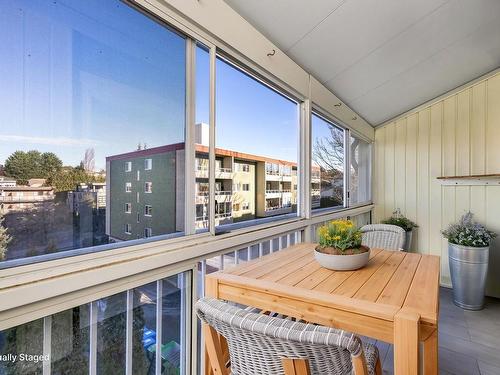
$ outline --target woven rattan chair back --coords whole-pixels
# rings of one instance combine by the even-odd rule
[[[338,374],[353,374],[353,358],[363,358],[364,367],[368,369],[367,373],[373,372],[378,358],[378,353],[375,346],[364,347],[359,337],[341,330],[274,317],[261,313],[251,312],[213,298],[203,298],[198,301],[195,307],[198,315],[202,321],[226,339],[229,350],[231,374],[240,375],[278,375],[287,374],[284,369],[284,359],[297,359],[306,360],[308,368],[306,373],[317,375]],[[206,336],[213,336],[213,331],[207,331]]]
[[[384,224],[370,224],[364,226],[361,228],[362,236],[362,244],[371,248],[379,248],[389,250],[402,250],[405,242],[405,231],[400,227],[394,225]]]

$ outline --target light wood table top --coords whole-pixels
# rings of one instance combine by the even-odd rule
[[[415,322],[417,340],[424,341],[437,333],[439,306],[439,284],[440,258],[435,256],[377,249],[371,249],[370,261],[364,268],[353,271],[334,271],[321,267],[314,259],[314,248],[316,244],[302,243],[281,251],[206,276],[206,291],[207,295],[256,307],[268,311],[276,312],[324,325],[336,327],[391,343],[398,343],[398,335],[395,330],[396,321]],[[395,347],[395,363],[398,355]],[[404,345],[397,345],[402,349]]]

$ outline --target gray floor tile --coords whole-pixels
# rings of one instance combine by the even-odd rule
[[[500,367],[492,366],[491,365],[478,361],[480,362],[478,362],[481,375],[499,375],[500,373]]]
[[[439,340],[440,375],[500,375],[500,300],[488,298],[484,310],[476,312],[464,311],[453,304],[451,290],[441,288],[440,295]],[[393,345],[376,341],[381,357],[384,374],[393,375]]]

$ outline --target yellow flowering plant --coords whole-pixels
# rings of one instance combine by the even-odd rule
[[[337,249],[342,253],[348,249],[357,249],[361,247],[362,237],[361,231],[357,228],[351,220],[334,220],[322,226],[318,229],[319,245],[322,247],[329,247]]]

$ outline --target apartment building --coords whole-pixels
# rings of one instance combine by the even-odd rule
[[[2,177],[0,188],[0,210],[4,213],[35,208],[36,205],[43,202],[54,200],[55,196],[54,188],[52,187],[42,186],[45,180],[35,179],[28,181],[28,185],[18,186],[16,182],[4,177]]]
[[[107,157],[107,176],[109,209],[107,210],[106,231],[110,238],[117,241],[170,233],[183,230],[184,180],[184,144],[179,143]],[[285,214],[295,212],[297,203],[297,163],[270,158],[263,156],[216,148],[215,187],[215,225],[231,224],[236,222]],[[201,123],[196,125],[195,193],[196,211],[196,229],[208,228],[209,196],[208,124]]]
[[[0,176],[0,188],[7,187],[15,187],[17,184],[15,179],[8,177],[4,176]]]
[[[121,241],[153,236],[182,230],[182,219],[176,215],[176,206],[183,204],[184,198],[178,194],[183,191],[184,179],[184,143],[173,144],[106,157],[106,179],[107,193],[106,200],[108,204],[106,212],[106,233],[113,241]]]

